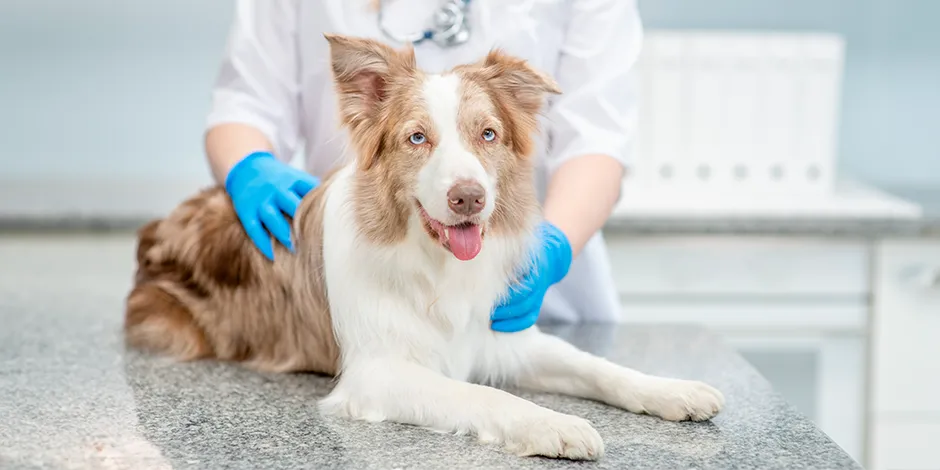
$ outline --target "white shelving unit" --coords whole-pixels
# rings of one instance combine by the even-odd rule
[[[937,413],[935,404],[926,401],[934,380],[918,392],[918,380],[903,382],[894,376],[907,371],[916,356],[910,348],[880,350],[881,344],[894,349],[905,333],[921,342],[933,333],[933,320],[917,313],[879,273],[883,263],[903,255],[898,248],[886,250],[887,258],[881,258],[875,242],[861,238],[833,239],[814,237],[642,237],[612,227],[606,235],[626,322],[699,323],[723,334],[733,346],[782,372],[775,385],[794,394],[789,398],[857,461],[880,468],[938,468],[928,457],[926,439],[909,437],[902,446],[894,434],[940,429],[940,421],[922,419]],[[779,34],[678,31],[651,31],[638,67],[642,106],[634,161],[613,218],[690,221],[774,219],[781,220],[911,220],[923,215],[918,205],[838,176],[838,128],[844,46],[841,37],[823,34]],[[921,377],[936,376],[935,362],[920,361]],[[912,329],[931,326],[930,332],[913,336]],[[920,300],[920,310],[934,308],[933,301]],[[887,395],[898,410],[883,406]],[[904,421],[898,413],[920,419]],[[933,353],[935,345],[918,345]]]
[[[665,186],[691,191],[754,194],[806,193],[823,194],[832,191],[835,181],[838,122],[844,49],[840,36],[824,34],[676,31],[653,31],[648,33],[637,69],[642,104],[635,150],[638,157],[631,183],[638,188],[659,188]]]

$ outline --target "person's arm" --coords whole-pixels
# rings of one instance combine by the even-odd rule
[[[224,183],[232,167],[248,155],[254,152],[261,151],[274,152],[274,146],[264,134],[254,126],[235,122],[218,124],[210,128],[205,136],[205,150],[213,176],[218,183]]]
[[[271,235],[287,248],[293,250],[290,225],[284,216],[293,217],[302,198],[320,182],[315,177],[288,165],[300,142],[298,99],[300,88],[298,81],[297,26],[298,0],[239,0],[219,74],[212,95],[212,103],[205,139],[206,156],[215,180],[224,186],[242,226],[253,243],[267,258],[274,260],[274,248]]]
[[[536,250],[533,266],[509,292],[509,296],[498,305],[491,316],[491,328],[496,331],[513,332],[528,328],[536,323],[546,291],[566,276],[571,264],[589,240],[602,228],[619,198],[623,176],[629,161],[637,111],[630,76],[640,50],[642,27],[634,0],[583,0],[572,2],[572,9],[555,76],[563,93],[553,99],[547,114],[552,145],[546,156],[549,180],[543,211],[545,220],[539,227],[540,243]]]
[[[624,171],[623,165],[615,159],[603,154],[593,154],[570,159],[561,165],[550,179],[544,209],[544,218],[560,229],[566,236],[571,247],[573,257],[576,258],[587,242],[606,222],[618,200]]]
[[[301,89],[296,79],[299,69],[296,28],[298,11],[297,0],[236,0],[233,20],[220,67],[211,95],[211,106],[207,121],[205,144],[206,157],[217,182],[224,183],[229,171],[238,161],[257,151],[266,151],[285,164],[291,160],[300,144],[298,97]]]
[[[643,34],[641,21],[634,0],[605,0],[601,1],[575,1],[556,74],[562,93],[553,103],[548,114],[553,145],[548,157],[550,176],[544,208],[545,219],[566,234],[575,258],[590,238],[602,228],[619,199],[622,180],[630,158],[630,148],[635,132],[637,101],[632,88],[632,72],[640,51]]]

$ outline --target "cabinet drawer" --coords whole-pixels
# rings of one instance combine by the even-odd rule
[[[708,302],[700,299],[684,300],[680,299],[649,301],[628,299],[621,300],[623,321],[632,323],[683,324],[699,324],[718,331],[749,330],[779,331],[808,329],[820,331],[864,332],[867,325],[869,307],[861,300],[857,302],[824,303],[808,301],[804,302],[795,301],[783,302],[772,299],[767,301],[749,301],[733,300]]]
[[[879,258],[875,288],[875,315],[872,322],[873,358],[873,404],[876,412],[940,412],[940,342],[940,241],[912,241],[883,242],[878,249]]]
[[[873,439],[868,468],[872,470],[935,470],[940,468],[940,455],[937,451],[940,446],[940,422],[913,423],[907,422],[896,422],[881,420],[875,422],[872,435]]]
[[[865,244],[819,240],[765,239],[757,238],[634,238],[609,232],[606,236],[615,281],[622,296],[692,296],[776,296],[859,297],[868,295],[868,268],[869,254]]]

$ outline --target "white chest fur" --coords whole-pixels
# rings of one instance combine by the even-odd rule
[[[460,261],[435,244],[424,232],[416,218],[405,241],[392,246],[379,246],[368,241],[359,232],[351,199],[352,167],[340,171],[329,189],[324,220],[324,267],[334,329],[342,354],[344,368],[356,360],[392,355],[413,361],[459,380],[469,380],[481,363],[488,363],[485,351],[491,351],[497,335],[489,327],[491,310],[504,292],[515,261],[524,253],[526,239],[488,237],[480,254],[471,261]]]

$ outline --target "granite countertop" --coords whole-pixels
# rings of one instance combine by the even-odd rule
[[[685,213],[681,215],[647,214],[642,215],[614,212],[605,225],[605,232],[641,236],[708,235],[726,235],[838,237],[873,239],[888,237],[940,237],[940,188],[885,187],[868,189],[891,198],[897,198],[918,205],[922,210],[922,217],[890,217],[854,216],[837,210],[812,216],[798,215],[767,215],[774,211],[754,211],[744,215],[719,215],[713,214],[694,216]],[[153,217],[141,214],[137,216],[67,213],[56,216],[35,216],[11,215],[0,212],[0,233],[131,233]]]
[[[317,413],[314,402],[331,388],[330,379],[310,374],[258,374],[235,366],[209,362],[179,364],[123,350],[120,333],[123,297],[131,283],[133,239],[127,236],[0,236],[0,408],[0,469],[60,468],[142,469],[196,468],[514,468],[860,468],[845,452],[790,405],[742,358],[706,331],[690,326],[544,326],[546,330],[592,352],[650,373],[703,380],[724,391],[727,408],[710,423],[674,423],[626,412],[591,401],[551,395],[520,393],[541,405],[590,419],[606,442],[606,454],[600,462],[588,463],[517,457],[476,443],[472,438],[445,435],[392,423],[372,424],[323,418]]]

